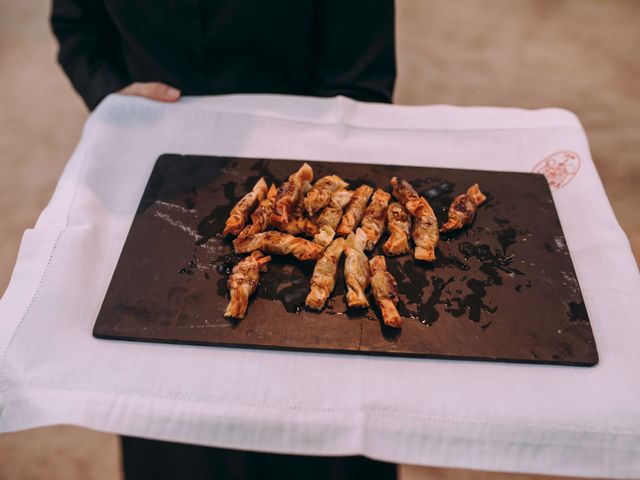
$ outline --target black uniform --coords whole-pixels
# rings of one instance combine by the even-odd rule
[[[176,87],[185,95],[240,93],[276,93],[323,96],[345,95],[363,101],[390,102],[395,81],[394,0],[53,0],[51,24],[60,44],[59,61],[74,86],[91,110],[106,96],[134,82],[158,81]],[[395,466],[358,457],[296,457],[213,449],[125,437],[122,441],[125,476],[129,479],[147,478],[292,479],[296,478],[341,479],[364,477],[371,479],[395,479]]]
[[[237,93],[277,93],[322,96],[344,95],[363,101],[390,102],[395,79],[394,0],[62,0],[53,0],[51,24],[60,44],[59,62],[91,110],[107,95],[135,81],[160,81],[177,88],[185,95]]]

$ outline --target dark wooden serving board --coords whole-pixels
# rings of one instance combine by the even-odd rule
[[[324,311],[316,314],[302,309],[314,262],[301,263],[290,257],[274,257],[262,279],[244,320],[238,322],[222,317],[227,302],[226,277],[237,260],[228,241],[219,235],[230,208],[262,177],[278,184],[301,165],[301,161],[169,155],[159,157],[142,198],[94,328],[95,337],[111,339],[330,352],[370,353],[409,356],[585,365],[597,364],[598,356],[585,305],[547,182],[543,176],[535,174],[323,162],[310,162],[317,178],[335,173],[356,186],[364,182],[387,189],[391,175],[406,177],[431,203],[441,223],[453,198],[477,181],[489,199],[478,211],[474,225],[440,241],[435,264],[416,263],[411,256],[387,259],[388,267],[398,282],[401,299],[398,310],[406,318],[401,332],[383,326],[376,310],[348,312],[344,302],[344,279],[341,271],[335,292]]]

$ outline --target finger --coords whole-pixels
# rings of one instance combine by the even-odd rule
[[[157,82],[151,82],[147,83],[141,83],[142,95],[148,98],[160,101],[165,101],[170,102],[178,100],[180,97],[180,91],[166,84]]]
[[[180,98],[181,92],[178,90],[166,84],[158,82],[136,82],[121,90],[121,93],[131,95],[140,96],[159,101],[172,102],[176,101]]]

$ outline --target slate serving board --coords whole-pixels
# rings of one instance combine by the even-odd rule
[[[489,199],[479,209],[473,226],[441,239],[435,264],[418,263],[410,256],[387,258],[388,268],[398,282],[401,300],[398,309],[406,319],[401,331],[384,327],[375,308],[353,312],[346,310],[342,270],[334,294],[321,314],[303,309],[314,264],[274,255],[242,322],[222,317],[227,302],[226,279],[237,259],[229,240],[219,236],[230,208],[262,177],[279,184],[301,165],[302,161],[173,155],[160,156],[151,174],[94,327],[95,337],[108,339],[331,352],[360,353],[592,366],[599,360],[588,315],[545,176],[535,174],[324,162],[310,162],[316,178],[336,173],[356,187],[364,182],[387,189],[391,175],[405,177],[428,199],[442,224],[452,199],[477,181]]]

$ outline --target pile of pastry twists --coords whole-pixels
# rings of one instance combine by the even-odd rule
[[[369,259],[367,253],[375,249],[386,230],[388,236],[381,248],[386,256],[404,255],[413,251],[415,260],[434,262],[440,234],[457,230],[473,222],[477,209],[486,199],[476,184],[454,199],[448,211],[448,221],[439,228],[436,216],[428,201],[406,180],[396,177],[390,179],[390,192],[364,184],[350,191],[349,184],[337,175],[329,175],[315,181],[312,168],[306,162],[278,188],[274,183],[269,187],[263,178],[233,207],[225,224],[223,235],[234,235],[233,245],[236,253],[249,255],[236,264],[227,282],[230,298],[225,317],[244,318],[250,298],[258,286],[261,272],[265,272],[272,255],[291,255],[302,261],[316,261],[306,302],[307,309],[321,310],[334,290],[341,256],[345,255],[344,274],[347,289],[346,301],[349,308],[365,308],[369,306],[367,292],[369,288],[386,326],[401,328],[403,319],[397,311],[398,295],[397,283],[387,269],[385,256],[376,255]]]

